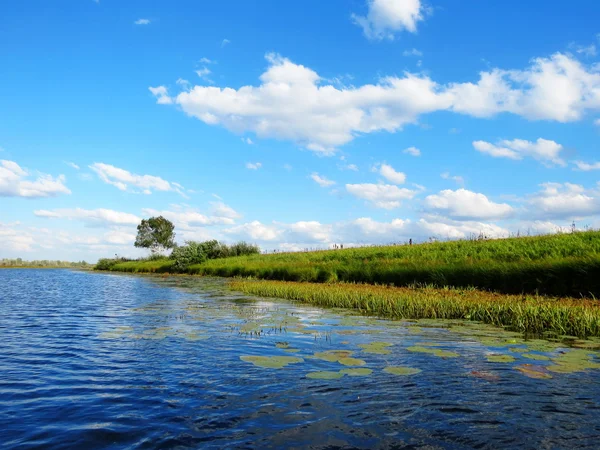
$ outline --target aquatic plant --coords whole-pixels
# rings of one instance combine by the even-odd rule
[[[353,308],[363,313],[384,317],[412,319],[428,318],[437,319],[466,319],[518,331],[540,335],[550,330],[558,335],[569,335],[581,337],[600,336],[600,303],[592,300],[576,299],[561,299],[530,295],[505,295],[471,289],[460,289],[425,287],[396,287],[343,283],[331,284],[289,282],[256,280],[236,280],[229,283],[232,289],[259,296],[276,297],[327,307]],[[491,338],[503,345],[519,344],[523,339],[515,338],[501,340],[492,334]],[[557,347],[555,344],[540,340],[540,349]],[[477,332],[466,327],[450,330],[468,334]]]

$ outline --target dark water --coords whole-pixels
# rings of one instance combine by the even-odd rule
[[[311,448],[517,448],[521,449],[600,448],[600,370],[582,367],[580,362],[555,366],[558,357],[583,353],[589,368],[598,363],[598,352],[565,349],[565,345],[528,341],[491,329],[429,323],[390,322],[353,316],[342,310],[331,311],[228,293],[220,280],[181,278],[164,279],[55,270],[0,270],[0,445],[4,448]],[[313,379],[306,376],[309,372],[348,369],[339,362],[313,358],[314,352],[349,350],[373,372],[369,376],[344,376],[339,379]],[[254,355],[301,357],[300,361],[281,368],[264,368],[239,358]],[[387,366],[408,366],[422,371],[405,377],[384,372]],[[384,352],[368,353],[358,345],[385,341]],[[490,354],[509,355],[516,361],[488,362]],[[442,350],[441,357],[420,351],[423,347]],[[546,371],[553,366],[566,373]],[[524,373],[519,367],[534,371]]]

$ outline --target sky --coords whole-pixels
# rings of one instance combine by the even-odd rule
[[[250,241],[269,251],[394,243],[536,234],[600,227],[600,3],[596,0],[565,1],[398,0],[208,1],[20,0],[0,6],[0,240],[0,258],[87,260],[115,256],[140,257],[146,252],[132,247],[140,219],[162,215],[175,223],[176,240]]]

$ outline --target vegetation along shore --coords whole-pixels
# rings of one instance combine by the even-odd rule
[[[469,319],[534,334],[548,333],[581,337],[600,336],[600,303],[595,300],[600,294],[600,232],[594,231],[492,240],[468,240],[411,245],[351,248],[312,252],[261,254],[258,247],[243,242],[227,245],[216,241],[188,242],[181,246],[174,245],[172,225],[162,218],[153,218],[140,224],[136,246],[153,249],[153,257],[137,260],[105,259],[98,262],[95,269],[121,272],[186,274],[207,276],[236,277],[241,279],[230,284],[233,289],[260,296],[277,297],[323,306],[353,308],[365,313],[386,317],[416,319]],[[169,257],[161,256],[157,249],[173,248]]]

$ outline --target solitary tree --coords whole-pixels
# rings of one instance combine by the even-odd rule
[[[143,219],[137,229],[137,235],[135,243],[135,247],[144,248],[149,248],[153,254],[175,247],[174,237],[175,239],[174,227],[173,223],[161,216],[147,219]]]

